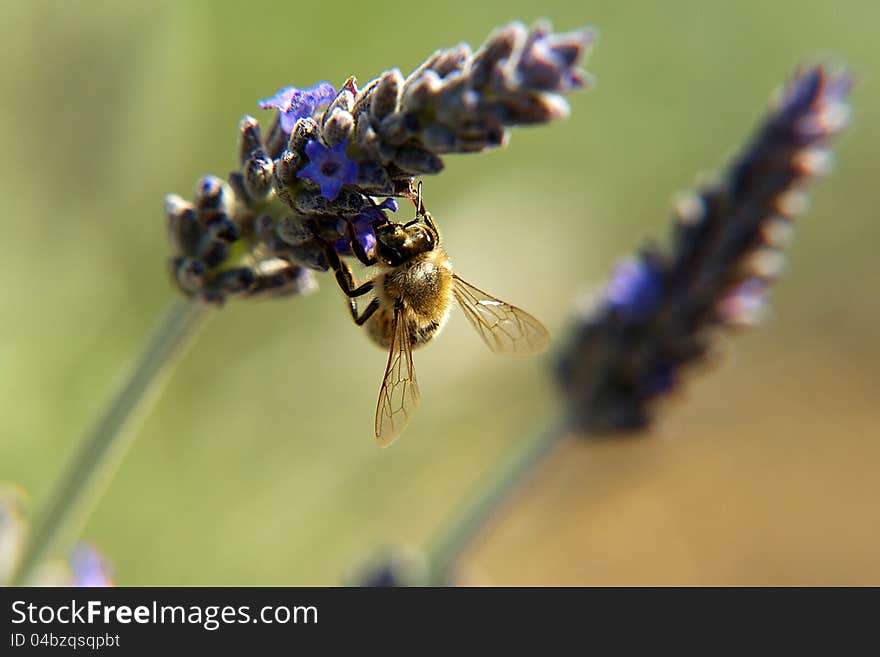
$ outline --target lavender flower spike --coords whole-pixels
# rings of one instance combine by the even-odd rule
[[[573,428],[588,433],[642,428],[650,422],[650,403],[673,388],[683,367],[703,357],[709,346],[707,330],[715,326],[752,324],[762,316],[770,286],[782,267],[782,253],[792,219],[803,205],[800,189],[807,180],[825,172],[830,159],[825,144],[845,126],[850,111],[847,102],[850,80],[845,73],[820,66],[799,72],[778,97],[752,141],[734,161],[720,181],[682,199],[677,208],[671,246],[667,251],[647,250],[617,269],[595,309],[580,318],[558,364],[558,378],[568,399]]]
[[[219,305],[231,298],[283,297],[304,294],[316,289],[312,271],[328,269],[327,245],[334,245],[339,257],[370,253],[375,244],[374,224],[387,221],[386,213],[397,208],[388,202],[378,205],[375,198],[411,197],[416,176],[441,172],[445,154],[479,152],[505,144],[511,126],[547,123],[566,116],[569,108],[562,95],[586,85],[588,78],[580,67],[593,39],[588,30],[556,35],[545,22],[528,29],[519,22],[496,30],[475,53],[465,44],[436,52],[406,78],[396,69],[388,70],[360,88],[351,76],[337,90],[327,81],[305,89],[285,86],[274,95],[259,101],[260,108],[278,110],[274,121],[264,135],[255,118],[246,115],[239,124],[239,167],[224,180],[208,175],[199,183],[193,203],[171,194],[166,199],[167,230],[173,252],[167,264],[173,282],[183,295]]]

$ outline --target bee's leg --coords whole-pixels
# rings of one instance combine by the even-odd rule
[[[374,228],[378,225],[384,225],[388,223],[388,221],[384,214],[384,212],[371,196],[364,196],[376,212],[378,217],[381,217],[381,219],[374,219],[372,223],[373,223]]]
[[[353,223],[350,219],[346,219],[346,237],[349,242],[352,251],[359,261],[368,266],[375,265],[378,259],[374,256],[372,257],[367,254],[360,242],[356,239],[354,229]]]
[[[324,243],[324,251],[330,267],[334,270],[336,279],[339,286],[346,295],[353,300],[354,298],[362,296],[373,289],[373,281],[368,281],[358,286],[354,280],[354,276],[349,265],[341,260],[338,254],[331,244]]]
[[[341,287],[348,297],[348,306],[352,319],[357,326],[362,326],[378,309],[380,305],[378,298],[374,297],[367,306],[362,313],[359,314],[357,302],[357,297],[367,293],[372,289],[373,285],[372,281],[369,281],[356,288],[352,289],[354,285],[353,277],[348,265],[340,260],[340,269],[336,271],[337,280]],[[340,281],[340,276],[346,277],[347,289]]]
[[[362,326],[378,309],[380,305],[378,298],[374,297],[362,313],[358,317],[355,299],[350,299],[350,306],[352,313],[352,318],[357,326]]]

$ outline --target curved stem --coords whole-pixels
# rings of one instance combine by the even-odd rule
[[[529,438],[491,478],[469,501],[462,511],[438,537],[428,551],[428,585],[447,586],[452,582],[456,565],[461,554],[483,529],[494,514],[528,479],[535,469],[569,433],[567,421],[559,420],[553,424]]]
[[[208,307],[199,302],[178,300],[169,308],[124,384],[107,406],[94,428],[87,436],[54,490],[43,513],[33,531],[12,580],[12,585],[20,585],[28,581],[33,572],[52,552],[67,533],[79,531],[95,503],[109,482],[136,434],[134,430],[158,397],[165,380],[208,316]]]

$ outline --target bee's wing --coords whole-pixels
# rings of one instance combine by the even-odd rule
[[[482,291],[455,275],[454,280],[454,294],[470,322],[480,334],[486,344],[492,351],[502,354],[531,354],[539,352],[546,348],[549,343],[549,334],[546,328],[533,316]]]
[[[391,334],[391,344],[385,373],[378,400],[375,423],[375,434],[380,447],[387,447],[401,434],[419,403],[420,395],[413,364],[411,346],[405,310],[395,310]]]

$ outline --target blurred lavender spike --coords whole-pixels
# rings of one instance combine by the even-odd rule
[[[0,586],[8,585],[20,557],[27,533],[27,525],[23,511],[25,495],[19,487],[0,481]]]
[[[847,99],[851,81],[845,72],[819,65],[799,72],[781,91],[750,144],[734,160],[722,178],[681,199],[675,209],[672,243],[666,252],[651,247],[618,265],[597,304],[576,320],[575,329],[559,360],[557,375],[568,401],[571,422],[576,430],[589,433],[641,429],[651,421],[650,403],[674,389],[684,366],[705,356],[709,345],[707,330],[715,326],[755,324],[766,305],[769,288],[782,266],[782,253],[794,216],[804,208],[804,198],[800,189],[808,180],[828,171],[830,157],[825,144],[845,127],[849,114]]]
[[[35,575],[26,583],[37,586],[102,587],[112,586],[109,564],[97,548],[87,543],[80,543],[71,553],[68,560],[50,560],[39,563]],[[0,482],[0,586],[9,585],[26,543],[26,538],[30,530],[28,520],[24,511],[24,501],[27,496],[20,487],[4,482]]]

